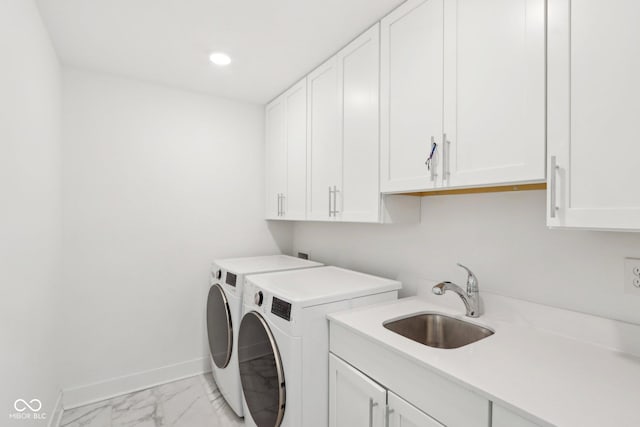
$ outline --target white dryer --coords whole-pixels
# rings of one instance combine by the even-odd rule
[[[242,293],[245,275],[250,274],[308,268],[322,266],[320,263],[284,255],[265,256],[227,259],[216,260],[211,264],[210,285],[207,301],[206,314],[207,331],[212,371],[217,386],[228,403],[238,416],[243,416],[241,385],[236,354],[237,350],[238,332],[242,311]]]
[[[334,267],[321,267],[313,269],[247,276],[243,301],[243,315],[238,338],[239,345],[238,354],[240,374],[243,390],[243,401],[246,425],[262,427],[326,427],[328,423],[328,389],[329,329],[327,314],[337,311],[396,299],[400,282]]]

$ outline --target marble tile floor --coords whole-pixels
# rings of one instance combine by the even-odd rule
[[[244,426],[243,420],[238,418],[226,402],[215,385],[212,376],[208,373],[161,385],[148,389],[120,396],[100,402],[64,411],[60,427],[231,427]]]

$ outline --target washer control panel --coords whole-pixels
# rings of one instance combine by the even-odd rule
[[[288,321],[290,321],[291,311],[291,303],[287,302],[276,297],[273,297],[272,302],[271,309],[271,313]]]
[[[236,284],[237,278],[236,274],[229,272],[227,272],[226,277],[226,284],[232,286],[232,287],[236,287]]]

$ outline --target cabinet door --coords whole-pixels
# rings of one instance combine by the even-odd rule
[[[287,185],[282,204],[283,215],[285,219],[294,220],[304,220],[306,216],[307,168],[307,121],[307,104],[306,79],[303,79],[287,91],[284,95],[286,122],[286,151]]]
[[[385,427],[386,390],[376,383],[340,359],[330,354],[329,359],[329,371],[330,375],[329,382],[329,427]]]
[[[538,425],[494,403],[493,405],[492,418],[492,427],[539,427]]]
[[[594,0],[549,0],[548,8],[549,24],[548,47],[548,137],[549,141],[548,214],[548,226],[624,230],[640,230],[640,192],[638,188],[640,165],[640,121],[637,116],[640,109],[640,27],[640,2],[625,0],[598,1]]]
[[[426,414],[393,393],[389,391],[388,394],[388,406],[389,416],[388,427],[444,427],[444,426]]]
[[[380,199],[379,186],[379,57],[379,25],[377,24],[355,40],[337,54],[339,80],[342,97],[342,160],[340,167],[341,183],[338,187],[336,214],[337,218],[344,221],[379,222]]]
[[[307,79],[308,91],[308,121],[308,190],[307,215],[309,219],[318,220],[328,220],[334,218],[330,211],[333,207],[333,197],[330,189],[338,185],[338,166],[340,162],[340,103],[338,81],[338,70],[336,57],[333,57],[308,75]]]
[[[446,187],[462,187],[536,181],[545,180],[545,0],[445,0],[444,130],[446,139],[443,161]]]
[[[431,151],[432,139],[441,147],[443,112],[443,0],[409,0],[381,20],[381,167],[381,188],[383,192],[397,192],[426,189],[435,187],[438,177],[432,176],[425,163]]]
[[[287,171],[286,157],[287,153],[285,130],[285,107],[283,97],[279,97],[266,106],[265,113],[265,117],[266,139],[265,138],[266,180],[265,184],[266,190],[266,219],[281,219],[281,195],[286,191]]]

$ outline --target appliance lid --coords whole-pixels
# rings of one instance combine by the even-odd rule
[[[291,269],[298,269],[322,266],[324,264],[286,255],[270,255],[268,256],[234,258],[215,260],[214,264],[221,268],[236,274],[251,274],[284,270]]]
[[[350,270],[330,266],[310,269],[287,271],[248,276],[247,280],[258,288],[265,290],[277,297],[304,307],[327,303],[390,291],[399,290],[402,286],[399,281],[379,277]]]

